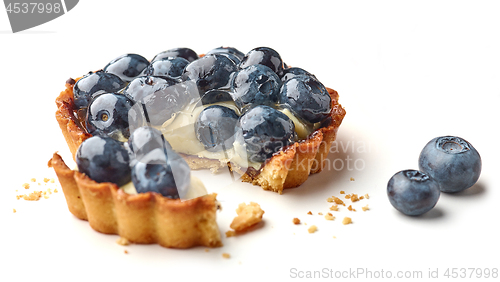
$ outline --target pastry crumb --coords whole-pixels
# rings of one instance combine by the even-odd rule
[[[50,197],[46,195],[42,196],[45,198],[43,199],[48,199]]]
[[[236,231],[241,231],[250,227],[262,221],[262,219],[264,212],[261,208],[259,204],[252,202],[249,204],[241,203],[236,210],[237,216],[233,220],[230,227]]]
[[[36,178],[31,178],[31,182],[36,182]]]
[[[27,183],[23,183],[25,184],[22,184],[22,187],[25,189],[29,189],[30,187],[31,186]]]
[[[335,239],[338,237],[334,236],[332,237]]]
[[[348,193],[346,196],[345,194],[345,199],[350,199],[351,197],[350,193],[349,195]]]
[[[338,210],[338,205],[335,204],[331,206],[330,209],[332,211],[338,211],[339,209]]]
[[[232,237],[236,235],[236,232],[234,230],[230,230],[225,233],[227,238],[230,237]]]
[[[328,220],[334,220],[335,218],[331,213],[327,213],[325,216],[325,219]]]
[[[343,191],[340,191],[340,194],[345,194],[345,191],[341,190]]]
[[[318,212],[318,215],[323,215],[323,213],[322,212]]]
[[[314,233],[318,230],[316,226],[315,225],[311,225],[308,229],[309,234],[310,233]]]
[[[342,222],[343,225],[351,224],[352,223],[352,219],[349,217],[344,217],[343,221]]]
[[[16,197],[18,200],[22,198],[23,199],[29,201],[38,201],[42,196],[42,191],[34,191],[28,195],[24,194],[25,195],[16,195]]]
[[[348,208],[349,211],[355,211],[353,212],[357,211],[353,208],[352,209],[352,205],[349,205]]]
[[[124,253],[127,254],[128,254],[128,250],[124,250]]]
[[[351,196],[351,198],[350,198],[352,202],[356,202],[359,201],[358,195],[353,193]]]
[[[354,181],[356,180],[352,177],[351,176],[350,181]]]
[[[43,182],[47,183],[51,180],[49,178],[45,178],[44,177]]]
[[[365,194],[364,196],[367,200],[368,199],[370,198],[369,195],[369,194]]]
[[[300,224],[301,223],[300,219],[296,218],[293,218],[292,222],[296,225]]]
[[[120,245],[125,246],[130,245],[130,241],[127,239],[123,237],[119,237],[121,238],[117,239],[116,243]]]
[[[335,196],[333,196],[331,197],[334,203],[338,205],[342,205],[345,206],[344,202],[339,198]]]
[[[230,258],[230,254],[228,253],[224,253],[223,252],[222,257],[228,259]]]
[[[14,213],[18,212],[17,211],[14,207],[13,212]]]
[[[50,183],[55,183],[55,179],[53,178],[51,178],[50,181]]]
[[[311,215],[312,215],[312,212],[310,211],[306,214]]]
[[[368,205],[364,206],[363,205],[362,210],[365,211],[369,210],[369,209]]]
[[[54,193],[58,193],[57,187],[56,189],[54,189],[53,193],[54,191]]]

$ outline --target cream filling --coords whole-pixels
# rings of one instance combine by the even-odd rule
[[[186,200],[195,198],[203,196],[207,194],[207,191],[202,181],[198,178],[192,175],[191,176],[190,181],[190,185],[188,189],[188,191],[186,195],[182,200]],[[125,193],[133,195],[139,194],[138,193],[132,181],[120,187]]]
[[[212,105],[219,105],[227,107],[233,110],[240,116],[240,111],[233,102],[220,102],[209,105],[202,105],[198,103],[194,103],[187,106],[173,117],[167,121],[159,128],[162,132],[165,138],[170,144],[175,151],[186,154],[197,156],[201,158],[216,159],[224,164],[231,162],[236,164],[243,168],[252,167],[259,171],[261,163],[250,162],[247,157],[246,145],[241,142],[234,141],[233,144],[227,144],[230,148],[216,152],[212,152],[205,150],[204,146],[196,137],[194,124],[197,118],[203,109]],[[306,139],[313,131],[319,127],[319,123],[312,125],[305,124],[296,117],[287,109],[280,110],[293,121],[297,135],[300,140]]]

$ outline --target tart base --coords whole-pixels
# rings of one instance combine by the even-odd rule
[[[88,220],[91,227],[96,231],[107,234],[116,234],[132,243],[145,244],[157,243],[162,246],[170,248],[189,248],[195,246],[217,247],[222,246],[220,234],[216,221],[216,212],[219,207],[215,193],[184,201],[170,199],[151,192],[132,195],[127,194],[115,184],[109,183],[97,183],[82,173],[69,169],[60,156],[55,152],[48,165],[54,168],[64,193],[70,212],[78,218],[84,220]]]

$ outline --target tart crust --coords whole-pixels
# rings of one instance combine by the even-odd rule
[[[346,113],[345,109],[338,103],[339,94],[335,90],[327,88],[332,100],[332,109],[329,117],[321,124],[320,128],[311,133],[306,139],[283,148],[266,161],[259,171],[239,167],[234,164],[228,164],[216,160],[181,154],[187,161],[191,169],[199,169],[208,168],[214,171],[222,167],[229,165],[230,169],[240,174],[243,182],[248,182],[260,186],[265,190],[269,190],[282,194],[284,189],[298,187],[308,179],[309,175],[320,172],[325,166],[325,162],[331,146],[335,140],[338,129]],[[73,100],[73,87],[76,81],[70,78],[66,83],[66,89],[62,91],[56,101],[57,109],[56,118],[74,159],[79,145],[86,139],[92,136],[83,129],[76,117],[75,108]]]
[[[188,248],[199,245],[209,247],[217,247],[222,246],[220,234],[216,221],[216,212],[219,206],[216,200],[216,194],[210,194],[200,197],[184,201],[170,199],[151,192],[134,195],[129,195],[113,183],[97,183],[82,173],[69,169],[60,156],[55,152],[48,165],[54,168],[64,193],[70,213],[83,220],[87,220],[92,228],[99,232],[107,234],[116,234],[132,243],[147,244],[157,243],[162,246],[172,248]]]

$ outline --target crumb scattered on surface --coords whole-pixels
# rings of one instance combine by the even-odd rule
[[[335,218],[331,213],[327,213],[325,216],[325,219],[328,220],[334,220]]]
[[[124,253],[127,254],[128,254],[128,250],[124,250]]]
[[[345,199],[350,199],[351,197],[350,193],[349,195],[348,193],[346,196],[345,194]]]
[[[53,192],[55,193],[58,193],[58,190],[56,189],[55,188]]]
[[[31,178],[31,182],[36,182],[36,178]]]
[[[369,195],[369,194],[365,194],[364,196],[367,200],[368,199],[370,198]]]
[[[343,225],[351,224],[352,223],[352,219],[349,217],[344,217],[343,221],[342,222]]]
[[[17,212],[16,209],[13,209],[13,213],[16,213]]]
[[[226,237],[232,237],[236,235],[236,232],[234,230],[230,230],[225,233]]]
[[[51,180],[49,178],[45,178],[44,177],[43,182],[47,183]]]
[[[22,195],[17,195],[16,197],[18,200],[22,198],[23,199],[29,201],[38,201],[42,196],[42,191],[35,191],[27,195],[26,194]]]
[[[22,184],[22,187],[25,189],[29,189],[30,187],[31,186],[27,183],[23,183],[25,184]]]
[[[353,208],[352,209],[352,205],[349,205],[348,208],[349,211],[355,211],[353,212],[357,211]]]
[[[344,202],[339,198],[335,196],[333,196],[327,199],[328,202],[333,202],[338,205],[342,205],[345,206]]]
[[[230,258],[230,254],[226,253],[224,253],[223,252],[222,257],[228,259]]]
[[[50,183],[55,183],[55,179],[53,178],[51,178],[50,181]]]
[[[363,205],[362,210],[365,211],[369,210],[369,209],[368,205],[364,206]]]
[[[295,219],[294,217],[292,222],[296,225],[300,224],[301,223],[300,219],[296,218]]]
[[[329,208],[331,211],[338,211],[339,209],[338,210],[338,205],[335,204],[333,205]]]
[[[352,195],[351,193],[351,198],[350,198],[352,202],[356,202],[359,201],[358,195],[353,193]]]
[[[318,212],[318,215],[323,215],[323,213],[322,212]]]
[[[318,230],[316,226],[314,225],[313,225],[309,227],[308,230],[309,233],[314,233]]]
[[[356,180],[352,177],[351,176],[350,181],[354,181]]]
[[[345,191],[341,190],[343,191],[340,191],[340,194],[345,194]]]
[[[336,236],[333,236],[334,239],[336,239]]]
[[[127,239],[123,237],[119,237],[121,238],[117,239],[116,243],[120,245],[125,246],[130,245],[130,241]]]
[[[311,215],[312,215],[312,212],[310,211],[306,214]]]
[[[236,210],[237,216],[233,220],[230,227],[236,231],[241,231],[262,221],[262,219],[264,212],[261,208],[259,204],[252,202],[249,204],[241,203]]]

